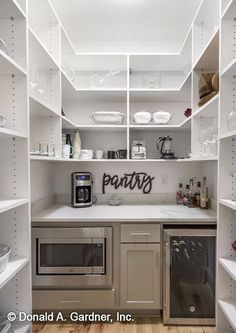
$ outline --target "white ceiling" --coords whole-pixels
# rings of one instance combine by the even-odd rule
[[[157,42],[178,42],[179,44],[183,42],[198,7],[201,1],[199,0],[50,0],[74,45],[80,52],[80,45],[86,47],[88,44],[88,52],[91,51],[91,45],[115,43],[121,44],[122,42],[129,43],[139,43],[140,52],[142,52],[141,48],[142,42],[146,43]]]

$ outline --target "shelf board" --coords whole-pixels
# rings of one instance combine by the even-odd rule
[[[0,1],[0,19],[4,19],[13,17],[16,18],[25,19],[25,14],[17,2],[18,1],[12,0],[7,0],[9,1],[4,0],[2,1]]]
[[[35,97],[31,95],[30,96],[30,115],[40,117],[49,117],[51,116],[56,117],[60,117],[60,114],[59,114],[50,107],[50,106],[43,102],[39,100]]]
[[[0,136],[10,137],[14,137],[23,138],[23,139],[27,138],[27,135],[23,133],[15,131],[15,130],[8,129],[3,127],[0,127]]]
[[[230,0],[223,12],[221,18],[223,20],[233,20],[235,17],[235,13],[236,5],[235,0]]]
[[[130,125],[129,128],[135,130],[145,130],[156,131],[154,130],[161,131],[176,131],[187,130],[191,128],[188,125],[187,127],[187,122],[184,121],[184,122],[179,125],[152,125],[154,124],[148,125]]]
[[[219,66],[218,52],[219,48],[219,27],[213,34],[206,46],[198,58],[195,62],[193,66],[194,71],[195,70],[200,70],[204,69],[209,70],[217,70]]]
[[[170,89],[172,88],[164,89],[129,89],[130,93],[130,100],[131,102],[148,101],[152,102],[152,101],[156,102],[156,101],[160,102],[165,101],[173,102],[178,101],[190,102],[191,98],[191,75],[189,75],[185,81],[184,81],[182,86],[178,89],[179,88]]]
[[[226,66],[225,67],[222,71],[221,74],[221,76],[225,76],[226,77],[235,75],[236,71],[236,58],[234,59]]]
[[[194,112],[192,116],[195,117],[217,117],[218,111],[218,106],[219,94],[218,94],[211,99],[205,104]]]
[[[190,162],[199,161],[203,162],[206,161],[218,161],[218,157],[216,156],[208,156],[204,157],[193,157],[185,160]]]
[[[72,81],[71,81],[67,75],[63,70],[64,69],[61,69],[62,85],[67,86],[67,90],[68,89],[72,88],[71,89],[76,91],[76,87]]]
[[[24,68],[19,65],[9,56],[4,52],[1,49],[0,51],[0,71],[1,75],[26,75],[26,72]]]
[[[94,125],[77,125],[77,129],[81,130],[92,131],[109,131],[113,132],[116,131],[120,132],[119,131],[123,132],[127,130],[127,125],[98,125],[92,124]]]
[[[101,90],[80,90],[80,91],[72,89],[70,85],[64,80],[64,82],[62,82],[62,98],[63,102],[96,102],[94,103],[101,102],[121,102],[126,103],[127,101],[127,91],[125,90]]]
[[[89,160],[71,159],[67,159],[63,158],[53,157],[35,156],[31,155],[30,159],[32,160],[30,161],[40,161],[61,162],[79,162],[94,163],[101,162],[105,163],[109,162],[115,163],[119,162],[126,163],[132,162],[133,163],[155,162],[156,163],[169,163],[167,162],[174,163],[197,162],[214,161],[218,159],[214,158],[208,158],[200,159],[202,158],[196,159],[187,158],[179,159],[168,160],[162,159],[154,159],[156,158],[150,159],[93,159]]]
[[[9,332],[18,333],[30,333],[32,331],[31,328],[31,324],[19,323],[15,323],[13,324],[12,324]]]
[[[77,128],[77,124],[76,124],[70,120],[66,117],[65,116],[61,116],[62,120],[62,128],[65,129],[73,129]]]
[[[229,273],[232,278],[236,281],[236,258],[219,258],[219,262],[222,267]]]
[[[4,287],[4,285],[8,283],[15,275],[16,274],[29,262],[29,259],[27,258],[24,258],[20,259],[10,260],[5,271],[3,271],[0,275],[0,289]]]
[[[29,33],[29,37],[30,55],[32,51],[35,57],[38,57],[39,60],[38,61],[39,68],[50,68],[59,70],[60,69],[58,64],[57,63],[54,59],[40,40],[37,36],[37,35],[29,26],[28,29]]]
[[[236,302],[231,300],[219,300],[218,302],[220,307],[228,320],[230,324],[234,330],[235,332],[236,330]]]
[[[220,204],[224,205],[225,206],[234,210],[236,210],[236,201],[235,201],[228,199],[220,199]]]
[[[19,207],[28,203],[28,200],[26,199],[15,199],[3,200],[4,199],[0,200],[0,213],[2,213],[9,210]]]
[[[226,132],[220,135],[220,138],[223,139],[230,138],[234,136],[236,136],[236,130],[232,131]]]

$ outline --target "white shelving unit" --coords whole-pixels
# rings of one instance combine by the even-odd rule
[[[235,183],[236,179],[234,174],[236,153],[235,148],[236,131],[228,129],[228,114],[235,109],[236,98],[235,95],[235,68],[235,62],[236,52],[235,39],[236,27],[235,23],[236,11],[235,1],[225,0],[221,0],[220,48],[221,58],[220,70],[221,76],[221,89],[219,98],[220,112],[220,123],[219,174],[219,189],[218,193],[219,197],[218,214],[218,238],[217,259],[218,259],[217,272],[217,333],[224,332],[236,332],[236,304],[235,300],[236,294],[236,253],[231,245],[236,240],[236,226],[235,222],[236,212],[236,198]]]
[[[0,2],[0,38],[4,40],[8,49],[7,54],[0,50],[0,105],[1,113],[6,117],[6,122],[5,127],[0,127],[0,149],[1,153],[0,178],[1,183],[0,196],[0,243],[10,246],[11,250],[10,257],[10,261],[5,271],[0,274],[0,316],[4,316],[10,311],[31,313],[32,309],[31,293],[31,245],[30,229],[29,174],[29,124],[27,80],[28,67],[27,58],[28,47],[27,18],[27,2],[24,0],[8,0]],[[22,325],[14,324],[14,332],[26,332],[30,330],[30,325]]]

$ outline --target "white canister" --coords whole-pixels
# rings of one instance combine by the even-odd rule
[[[78,130],[76,130],[74,140],[74,156],[72,156],[76,159],[79,159],[80,158],[81,150],[81,142],[80,135]]]

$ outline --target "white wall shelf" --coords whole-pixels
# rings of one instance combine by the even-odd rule
[[[235,201],[228,199],[220,199],[219,203],[220,201],[220,205],[221,204],[225,206],[234,210],[236,210],[236,201]]]
[[[27,137],[27,135],[23,133],[22,133],[12,130],[6,128],[0,127],[0,136],[12,137],[16,137],[26,139]]]
[[[28,29],[29,31],[29,42],[31,45],[31,50],[33,50],[35,55],[40,59],[40,63],[42,63],[45,68],[49,67],[54,69],[58,69],[59,71],[59,65],[53,58],[46,48],[39,39],[34,31],[29,27]]]
[[[224,269],[229,273],[232,278],[236,281],[236,258],[232,258],[230,257],[228,258],[219,258],[219,262]]]
[[[227,65],[226,65],[225,69],[224,67],[221,73],[222,76],[231,76],[235,75],[236,69],[236,59],[234,59]]]
[[[227,318],[230,324],[234,330],[235,332],[236,330],[236,302],[235,302],[231,300],[219,300],[219,305],[222,310]]]
[[[16,18],[25,19],[25,14],[24,12],[17,2],[18,1],[12,0],[8,0],[10,1],[1,1],[0,4],[0,18],[7,18],[12,17]]]
[[[234,0],[227,0],[228,2],[228,3],[225,8],[222,8],[223,10],[221,17],[222,20],[228,20],[232,19],[233,20],[235,18],[234,13],[235,13],[236,5]]]
[[[24,205],[28,203],[28,199],[12,199],[8,200],[4,199],[5,200],[1,199],[0,202],[0,213],[2,213]]]
[[[236,136],[236,129],[235,131],[231,131],[221,134],[220,138],[223,139],[231,138],[235,136]]]
[[[30,98],[30,115],[34,116],[43,117],[51,117],[49,116],[56,117],[60,117],[60,113],[59,115],[56,110],[53,110],[51,106],[46,104],[46,103],[39,100],[34,96],[29,96]]]
[[[1,50],[0,51],[0,73],[3,75],[26,75],[26,72],[24,68],[23,68],[19,65],[9,56]]]
[[[219,95],[216,95],[205,104],[194,112],[193,115],[193,117],[217,117],[218,115],[218,111]]]
[[[214,70],[219,67],[219,59],[218,55],[219,49],[219,29],[217,29],[213,34],[210,39],[208,43],[203,50],[199,57],[194,64],[193,67],[194,70],[201,70],[202,68],[206,68],[209,70]]]
[[[3,271],[0,275],[0,289],[4,287],[22,268],[29,262],[29,259],[25,258],[21,258],[23,259],[18,259],[10,260],[8,265],[5,271]]]
[[[62,128],[65,129],[75,129],[77,128],[77,124],[73,122],[66,117],[65,116],[61,116],[62,120]]]

